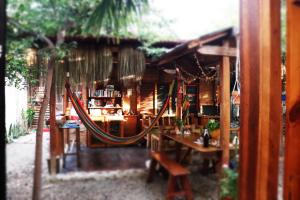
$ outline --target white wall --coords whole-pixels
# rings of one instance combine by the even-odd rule
[[[10,124],[14,124],[17,122],[21,122],[22,116],[21,118],[22,108],[25,112],[27,108],[27,89],[19,90],[14,87],[9,86],[5,86],[5,110],[6,130],[8,131]]]

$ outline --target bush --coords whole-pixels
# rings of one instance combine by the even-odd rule
[[[31,127],[32,123],[33,122],[35,113],[33,109],[32,108],[28,108],[26,111],[25,116],[26,121],[27,119],[27,123],[28,127]]]
[[[220,183],[220,187],[221,191],[220,192],[221,198],[230,198],[235,200],[237,199],[238,189],[238,174],[236,171],[229,168],[225,168],[223,172],[224,172],[224,176],[221,180]]]
[[[27,134],[26,128],[23,126],[22,125],[22,124],[17,122],[16,124],[10,124],[10,126],[8,132],[6,132],[6,143],[11,143],[13,140],[18,138],[19,137]]]

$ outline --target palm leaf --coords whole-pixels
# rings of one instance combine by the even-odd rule
[[[87,23],[87,29],[99,30],[103,27],[112,31],[117,32],[121,26],[126,26],[132,22],[132,16],[134,15],[138,16],[144,11],[148,8],[148,0],[102,0],[95,9]]]

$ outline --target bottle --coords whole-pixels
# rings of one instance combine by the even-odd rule
[[[209,143],[210,137],[207,129],[205,129],[204,132],[203,139],[203,143],[204,147],[209,147]]]

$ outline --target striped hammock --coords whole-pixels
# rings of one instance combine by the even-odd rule
[[[169,103],[172,93],[174,86],[174,80],[170,86],[168,95],[161,109],[157,115],[153,120],[147,129],[145,129],[137,135],[129,137],[119,137],[111,134],[105,131],[94,122],[86,111],[82,106],[78,98],[74,92],[73,93],[70,87],[70,85],[67,81],[65,86],[67,91],[67,94],[69,97],[75,110],[76,110],[77,114],[82,122],[89,131],[91,133],[98,139],[103,142],[108,144],[127,145],[136,143],[138,141],[144,137],[154,126],[158,121],[165,111]]]

